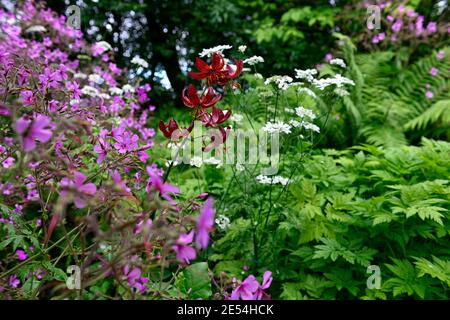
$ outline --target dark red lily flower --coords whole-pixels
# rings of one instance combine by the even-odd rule
[[[203,116],[204,122],[207,128],[208,127],[214,127],[217,125],[221,124],[227,120],[228,120],[232,113],[231,110],[226,110],[224,113],[221,109],[214,107],[213,106],[212,114],[207,114]],[[207,120],[206,124],[205,120]]]
[[[201,98],[198,96],[196,88],[192,84],[183,90],[182,98],[183,102],[187,107],[192,108],[200,107],[201,108],[208,108],[212,106],[218,102],[222,98],[221,94],[216,94],[213,88],[209,87],[206,92]]]
[[[187,129],[180,129],[180,128],[176,121],[172,118],[168,122],[167,126],[162,120],[159,122],[159,128],[166,138],[172,138],[173,133],[177,130],[181,130],[182,136],[187,136],[192,130],[194,126],[194,122],[193,121]],[[187,133],[184,133],[182,130],[187,130]]]
[[[225,85],[231,80],[237,78],[241,74],[243,66],[243,61],[239,60],[235,60],[236,66],[236,71],[231,65],[227,65],[222,55],[218,53],[213,53],[212,58],[212,62],[210,66],[205,62],[199,58],[197,58],[195,63],[200,72],[190,72],[188,75],[195,79],[200,80],[206,79],[209,86],[214,84]]]

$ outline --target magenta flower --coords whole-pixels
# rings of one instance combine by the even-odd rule
[[[213,198],[209,197],[203,207],[197,223],[197,232],[196,241],[199,246],[204,249],[208,247],[209,238],[209,234],[213,228],[214,222],[214,218],[215,212],[213,206]]]
[[[402,20],[397,20],[392,26],[391,28],[393,32],[398,33],[401,29],[403,24]]]
[[[113,138],[118,142],[114,144],[114,148],[118,150],[119,153],[123,154],[127,152],[128,151],[132,151],[138,148],[138,143],[137,143],[139,139],[138,135],[132,133],[128,131],[122,132],[124,133]]]
[[[434,67],[433,66],[430,70],[430,74],[433,76],[435,76],[439,73],[439,69],[438,69]]]
[[[439,51],[437,54],[437,58],[438,60],[442,60],[445,56],[445,52],[443,51]]]
[[[16,250],[16,254],[18,258],[19,261],[23,261],[27,259],[28,257],[27,253],[23,250]]]
[[[11,277],[10,275],[9,281],[9,285],[14,288],[17,288],[19,286],[20,282],[20,281],[17,277],[16,275],[12,275]]]
[[[250,275],[239,285],[234,289],[231,295],[231,300],[240,300],[238,299],[247,300],[254,300],[257,298],[257,294],[256,294],[259,288],[260,287],[258,282],[254,276]]]
[[[263,276],[263,280],[261,285],[258,289],[256,295],[257,300],[265,300],[270,299],[270,297],[264,290],[270,287],[271,284],[273,280],[271,271],[266,271]]]
[[[192,243],[194,236],[194,231],[192,231],[188,234],[181,234],[178,239],[175,245],[172,247],[176,254],[177,259],[182,262],[186,262],[188,265],[190,262],[190,260],[194,260],[196,257],[196,253],[195,249],[187,245],[191,243]]]
[[[124,268],[124,273],[130,286],[136,289],[142,294],[145,292],[145,284],[148,283],[149,279],[145,277],[141,277],[141,269],[137,267],[133,268],[130,272],[128,265],[127,264]]]
[[[105,159],[107,155],[107,153],[110,147],[109,143],[105,140],[105,138],[108,132],[107,130],[102,130],[100,134],[98,139],[98,143],[94,146],[94,152],[98,154],[99,155],[97,159],[97,164],[101,164]]]
[[[172,204],[175,204],[175,201],[169,195],[169,193],[178,193],[180,192],[179,188],[178,188],[167,183],[164,183],[160,177],[154,171],[151,167],[147,167],[147,172],[150,176],[146,189],[147,193],[151,190],[159,191],[159,192],[161,196]]]
[[[429,34],[437,32],[437,26],[436,22],[429,22],[426,29]]]
[[[23,117],[18,119],[16,123],[16,131],[21,137],[23,147],[26,152],[36,149],[36,140],[44,143],[50,140],[52,136],[51,125],[51,121],[49,117],[39,114],[37,114],[34,119],[30,120]]]
[[[74,174],[74,179],[73,181],[67,178],[63,178],[60,184],[63,189],[60,193],[62,197],[66,197],[70,189],[76,192],[74,199],[75,206],[78,208],[82,208],[86,207],[86,203],[85,198],[95,196],[97,189],[94,183],[90,183],[84,184],[86,177],[85,175],[79,172],[75,171]]]
[[[427,90],[425,95],[427,99],[428,98],[429,100],[433,99],[434,95],[433,92],[432,92],[428,90]]]
[[[9,168],[14,164],[15,160],[13,157],[9,157],[7,158],[2,162],[2,166],[7,169],[8,168]]]

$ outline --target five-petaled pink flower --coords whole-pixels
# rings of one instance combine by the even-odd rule
[[[130,286],[136,289],[142,294],[145,292],[146,288],[145,289],[145,284],[149,282],[149,279],[145,277],[141,277],[141,269],[137,267],[133,268],[130,272],[130,268],[127,264],[124,268],[124,273]]]
[[[214,222],[214,218],[215,212],[213,206],[213,198],[209,197],[203,207],[197,223],[197,230],[196,241],[199,246],[204,249],[208,247],[209,238],[209,234],[213,228]]]
[[[24,151],[28,152],[36,148],[36,140],[44,143],[50,140],[52,136],[51,121],[49,117],[39,114],[38,114],[32,119],[28,119],[24,117],[19,118],[16,123],[16,130],[21,138]]]
[[[239,285],[234,289],[231,295],[231,300],[240,300],[238,299],[247,300],[255,300],[256,296],[255,296],[257,291],[259,287],[259,283],[253,275],[250,275]]]
[[[63,178],[60,184],[62,189],[60,193],[62,197],[66,197],[71,189],[75,193],[74,202],[77,208],[82,208],[86,207],[86,198],[91,197],[95,195],[97,190],[95,184],[89,183],[85,184],[86,176],[78,171],[74,171],[74,180],[70,180],[69,178]]]
[[[179,261],[188,263],[196,258],[196,253],[195,249],[189,246],[188,245],[193,242],[194,235],[194,231],[192,231],[188,234],[181,234],[178,239],[176,243],[177,244],[172,247],[175,252],[176,252],[176,256]]]
[[[19,249],[20,250],[16,250],[16,254],[18,258],[19,261],[23,261],[27,259],[28,257],[27,253],[23,250]]]
[[[172,204],[175,204],[175,201],[170,197],[169,193],[178,193],[180,192],[179,188],[178,188],[167,183],[164,183],[160,176],[157,175],[151,168],[152,167],[147,167],[147,172],[149,175],[149,180],[146,189],[147,193],[151,190],[159,191],[159,192],[161,196]]]

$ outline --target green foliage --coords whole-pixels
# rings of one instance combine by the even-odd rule
[[[274,272],[275,287],[272,291],[275,297],[285,299],[389,299],[410,297],[424,299],[449,299],[449,258],[448,242],[450,234],[450,143],[424,139],[420,147],[381,148],[368,145],[355,147],[352,152],[344,151],[325,150],[304,161],[299,177],[289,187],[290,199],[276,204],[269,219],[268,232],[264,233],[264,245],[260,247],[259,261],[255,261],[252,249],[252,223],[241,213],[237,214],[226,234],[214,244],[216,266],[214,271],[237,271],[236,265],[250,265],[256,268],[264,267]],[[381,286],[379,290],[365,287],[368,277],[367,268],[371,264],[381,268]]]

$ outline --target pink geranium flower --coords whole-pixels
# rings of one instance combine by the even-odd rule
[[[214,222],[214,218],[215,212],[213,206],[213,198],[208,198],[208,199],[203,207],[197,223],[197,232],[196,241],[199,246],[204,249],[208,247],[209,238],[209,234],[213,228]]]
[[[169,193],[178,193],[180,192],[179,188],[178,188],[167,183],[164,183],[160,176],[159,177],[151,167],[147,167],[147,172],[149,175],[149,180],[146,189],[147,192],[152,191],[150,190],[158,191],[162,197],[168,201],[172,204],[175,204],[175,201],[170,197]]]
[[[41,141],[39,142],[44,143],[50,140],[52,136],[51,121],[49,117],[39,114],[38,114],[32,119],[28,119],[24,117],[19,118],[16,123],[16,132],[20,135],[24,151],[28,152],[36,148],[36,141]]]
[[[196,258],[196,253],[195,249],[189,246],[188,246],[193,240],[194,235],[194,231],[192,231],[188,234],[181,234],[178,239],[175,245],[172,247],[176,254],[177,259],[182,262],[190,263],[190,261]]]
[[[23,250],[16,250],[16,256],[17,256],[19,261],[23,261],[27,259],[28,257],[27,253]]]
[[[238,299],[247,300],[255,300],[256,296],[256,293],[259,287],[259,283],[253,275],[250,275],[239,285],[234,289],[231,295],[231,300],[240,300]]]
[[[74,180],[70,180],[69,178],[63,178],[61,181],[61,186],[63,189],[60,193],[62,197],[67,197],[69,190],[75,191],[74,203],[77,208],[82,208],[86,207],[86,198],[91,197],[95,195],[97,190],[95,184],[89,183],[85,184],[86,176],[80,172],[74,171]]]

